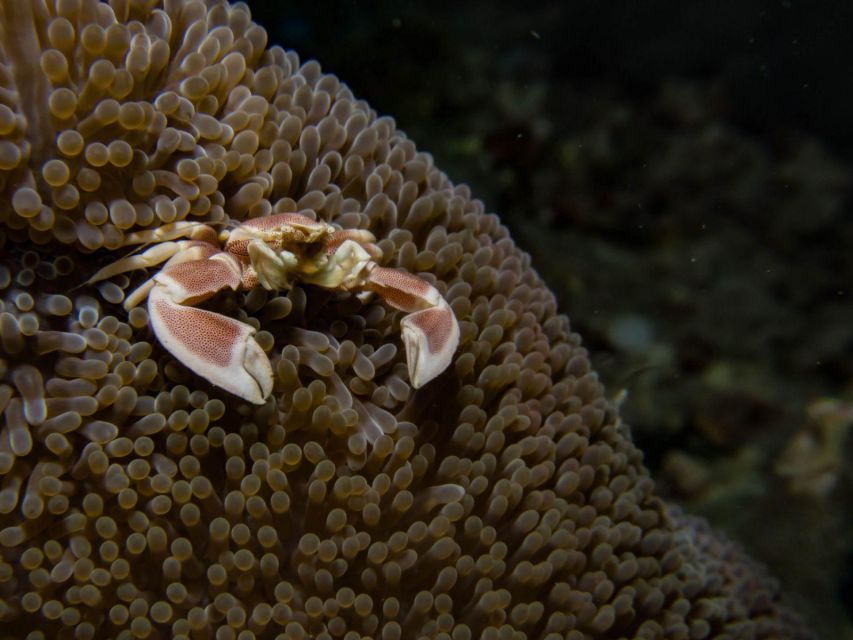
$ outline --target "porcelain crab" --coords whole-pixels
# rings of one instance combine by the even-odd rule
[[[247,290],[259,285],[270,290],[288,289],[296,282],[362,294],[377,293],[389,306],[408,313],[400,322],[411,385],[419,389],[448,367],[459,342],[459,327],[452,309],[435,287],[419,277],[402,270],[383,267],[376,262],[383,256],[372,234],[365,230],[342,229],[299,213],[283,213],[249,220],[221,235],[205,224],[181,222],[126,237],[126,243],[160,242],[144,252],[118,260],[97,272],[88,282],[93,283],[133,269],[151,267],[165,262],[161,270],[125,299],[125,308],[132,308],[147,298],[150,323],[158,340],[178,360],[210,382],[250,402],[262,405],[273,390],[273,374],[269,359],[253,337],[256,329],[235,319],[194,307],[224,289]]]

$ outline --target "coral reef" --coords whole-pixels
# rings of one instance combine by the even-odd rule
[[[791,492],[819,498],[826,497],[838,484],[843,466],[843,453],[853,422],[853,404],[836,399],[822,398],[811,403],[808,408],[808,419],[806,425],[791,438],[776,463],[775,470],[778,475],[786,479]]]
[[[334,77],[267,42],[244,6],[216,2],[34,1],[0,6],[0,177],[3,256],[0,271],[0,477],[0,620],[11,637],[418,638],[810,638],[812,633],[783,603],[776,582],[698,521],[670,511],[659,498],[614,404],[608,401],[579,338],[507,231],[464,186],[456,186],[386,118],[379,118]],[[452,369],[418,391],[411,388],[399,336],[400,315],[380,303],[306,286],[279,295],[260,289],[217,296],[208,307],[253,325],[276,374],[273,398],[261,407],[236,400],[191,373],[154,342],[144,308],[125,313],[119,303],[142,276],[121,276],[95,287],[79,286],[138,232],[192,219],[217,225],[280,212],[298,212],[375,234],[388,266],[404,268],[430,281],[449,301],[461,324],[460,348]]]

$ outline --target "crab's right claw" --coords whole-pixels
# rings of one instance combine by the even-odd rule
[[[176,304],[162,286],[155,286],[149,295],[148,304],[150,320],[155,334],[162,345],[183,364],[215,385],[254,404],[263,404],[272,391],[273,374],[269,360],[254,338],[255,328],[237,320],[202,309]]]
[[[420,388],[442,373],[450,365],[459,342],[460,332],[458,322],[450,306],[437,290],[424,280],[405,271],[375,266],[370,270],[366,287],[381,296],[392,307],[411,312],[401,320],[402,337],[406,352],[410,380],[413,388]]]
[[[205,310],[189,306],[209,297],[218,290],[229,288],[236,289],[241,281],[236,267],[229,259],[210,259],[184,263],[166,269],[154,277],[155,284],[148,296],[148,307],[151,326],[160,343],[183,364],[212,383],[254,404],[263,404],[272,391],[273,373],[269,359],[253,337],[256,329],[237,320]]]

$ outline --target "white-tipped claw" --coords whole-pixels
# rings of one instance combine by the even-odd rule
[[[425,385],[439,375],[450,365],[459,342],[459,327],[452,310],[444,299],[435,307],[413,313],[403,318],[401,322],[402,338],[406,351],[409,374],[412,386],[417,389]]]
[[[166,287],[157,285],[149,293],[148,306],[151,325],[159,342],[183,364],[212,383],[254,404],[263,404],[272,391],[273,383],[273,372],[268,358],[253,337],[256,329],[237,320],[208,311],[175,303]]]
[[[410,382],[414,388],[420,388],[442,373],[450,365],[459,342],[460,332],[458,322],[450,306],[435,288],[421,278],[400,270],[375,266],[369,270],[366,288],[377,293],[391,306],[410,313],[401,320],[402,338],[406,351]]]
[[[160,343],[186,366],[212,383],[252,403],[263,404],[272,390],[273,374],[268,358],[253,337],[255,330],[252,326],[231,318],[192,306],[212,296],[215,292],[225,289],[237,289],[241,282],[240,265],[232,256],[219,252],[210,257],[169,265],[152,278],[154,284],[148,295],[148,307],[151,326]]]

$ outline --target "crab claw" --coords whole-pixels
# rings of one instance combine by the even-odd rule
[[[437,306],[410,314],[401,320],[402,337],[406,350],[410,379],[414,388],[420,388],[442,373],[450,364],[459,342],[459,327],[452,310],[447,302],[442,298]]]
[[[406,350],[410,381],[414,388],[420,388],[442,373],[449,365],[458,346],[460,333],[458,323],[450,306],[437,290],[427,282],[409,273],[395,269],[373,266],[367,278],[366,288],[380,295],[390,306],[410,313],[401,320],[402,339]]]
[[[273,375],[269,359],[253,337],[256,329],[235,319],[191,306],[226,288],[236,289],[240,285],[239,267],[227,258],[217,259],[226,254],[218,254],[212,258],[179,264],[165,269],[154,277],[154,285],[148,296],[149,317],[154,332],[161,344],[183,364],[212,383],[254,404],[263,404],[272,391]]]

